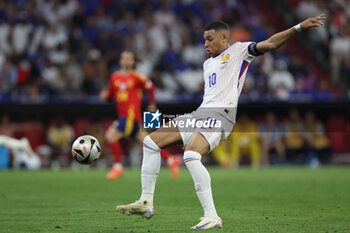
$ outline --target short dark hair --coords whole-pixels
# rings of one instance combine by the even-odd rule
[[[205,27],[204,31],[213,30],[217,31],[218,30],[225,30],[229,31],[229,27],[225,22],[221,21],[214,21],[210,23]]]

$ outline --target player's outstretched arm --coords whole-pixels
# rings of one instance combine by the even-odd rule
[[[326,18],[324,14],[320,14],[322,15],[313,18],[309,18],[305,20],[299,24],[295,26],[281,32],[275,34],[268,39],[264,41],[257,43],[256,47],[259,52],[264,53],[280,47],[290,39],[297,33],[304,29],[306,29],[316,27],[323,25],[324,24],[320,21],[325,20],[325,17]]]

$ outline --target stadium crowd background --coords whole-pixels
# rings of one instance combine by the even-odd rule
[[[350,2],[346,0],[333,1],[319,0],[283,0],[275,4],[275,9],[263,1],[222,0],[218,1],[203,0],[199,1],[183,0],[158,1],[154,0],[93,0],[89,1],[79,0],[15,0],[0,2],[0,102],[12,104],[39,103],[46,104],[62,102],[66,103],[87,99],[98,103],[98,93],[108,82],[109,75],[118,68],[118,57],[123,49],[135,50],[138,61],[136,69],[146,75],[156,84],[156,100],[161,103],[180,103],[193,100],[198,101],[202,88],[202,63],[206,56],[203,47],[202,31],[205,25],[214,19],[220,19],[232,26],[231,33],[232,41],[261,41],[278,31],[279,26],[286,28],[305,18],[325,13],[327,17],[324,27],[317,28],[317,33],[303,32],[289,45],[267,54],[256,59],[249,68],[246,82],[241,97],[241,102],[298,101],[348,101],[350,65],[350,26]],[[95,122],[91,119],[82,120],[79,116],[71,122],[58,118],[49,119],[45,122],[29,119],[23,122],[14,122],[11,130],[4,114],[1,132],[12,137],[28,136],[33,148],[43,144],[51,144],[51,159],[63,153],[54,151],[58,148],[69,148],[72,140],[84,132],[77,130],[79,124],[86,124],[84,130],[88,133],[102,134],[110,118],[103,119]],[[333,152],[343,152],[348,150],[346,143],[348,135],[343,132],[342,140],[338,140],[327,134]],[[64,130],[59,130],[69,142],[66,146],[52,144],[52,137],[57,136],[53,126],[61,125],[66,122]],[[346,125],[346,119],[336,116],[323,119],[321,130],[333,127],[335,123]],[[42,135],[37,137],[31,137],[31,132],[37,128]],[[284,8],[288,14],[281,15],[277,9]],[[277,119],[282,125],[288,115]],[[257,126],[263,121],[259,119],[254,119]],[[304,118],[300,118],[299,124],[304,124]],[[68,150],[62,154],[70,154]]]

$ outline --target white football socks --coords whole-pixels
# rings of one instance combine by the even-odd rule
[[[194,182],[197,195],[204,210],[204,217],[218,217],[214,204],[212,194],[211,187],[211,183],[210,176],[207,170],[201,162],[201,156],[198,152],[192,151],[185,151],[184,156],[184,161],[192,177]]]
[[[143,142],[143,158],[141,170],[142,192],[140,199],[142,201],[147,201],[149,205],[153,205],[153,199],[156,181],[160,168],[161,162],[160,149],[156,143],[152,140],[150,136],[146,136]]]
[[[114,164],[113,162],[113,167],[114,169],[118,169],[122,170],[123,168],[123,164],[120,162],[115,162]]]

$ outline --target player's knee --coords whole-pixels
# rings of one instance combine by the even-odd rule
[[[144,139],[143,141],[143,145],[144,149],[151,150],[149,151],[159,152],[161,150],[157,144],[153,140],[148,134]]]
[[[192,145],[187,145],[185,149],[185,151],[194,151],[198,153],[202,156],[204,156],[209,153],[209,148],[205,147],[207,146],[196,145],[190,144]]]
[[[204,137],[202,134],[197,133],[197,134],[191,137],[191,138],[186,146],[185,151],[195,151],[199,153],[203,156],[205,156],[210,150],[210,146],[208,141]]]

